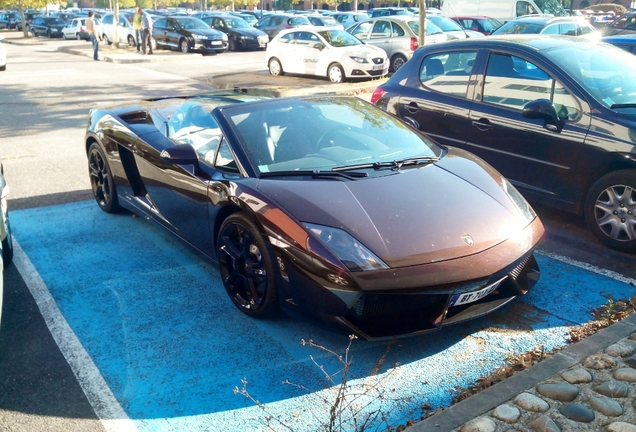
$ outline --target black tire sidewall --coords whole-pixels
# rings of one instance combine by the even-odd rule
[[[96,201],[98,205],[101,209],[107,213],[117,213],[120,209],[118,199],[111,168],[106,157],[105,153],[102,148],[98,143],[93,143],[89,148],[88,154],[89,174],[90,177],[90,158],[91,154],[95,151],[99,153],[104,162],[107,167],[108,175],[108,179],[110,186],[110,197],[109,201],[102,205],[95,194],[95,192],[93,189],[93,194]],[[92,181],[91,183],[91,189],[92,187]]]
[[[636,253],[636,240],[628,241],[618,241],[608,237],[598,225],[596,221],[595,210],[595,206],[597,199],[603,191],[614,185],[626,185],[631,187],[636,191],[636,170],[620,170],[608,174],[602,177],[594,183],[588,191],[584,205],[584,214],[587,225],[592,232],[602,243],[611,248],[623,252],[632,253]]]

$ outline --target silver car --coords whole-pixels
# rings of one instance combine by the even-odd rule
[[[331,15],[337,21],[343,25],[345,29],[361,21],[364,21],[369,19],[368,13],[354,12],[339,12]]]
[[[306,26],[313,26],[306,16],[302,15],[296,15],[284,13],[278,13],[266,15],[257,22],[254,27],[267,33],[271,41],[281,30]]]
[[[385,50],[390,60],[390,71],[395,72],[412,57],[414,51],[418,48],[419,17],[394,15],[380,17],[367,20],[347,28],[347,31],[365,43],[379,47]],[[425,45],[446,41],[447,37],[441,29],[427,19],[426,28]]]

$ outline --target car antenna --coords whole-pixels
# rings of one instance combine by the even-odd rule
[[[448,6],[450,9],[453,16],[457,16],[452,7],[451,1],[450,0],[446,0],[445,5],[447,1],[448,2]],[[466,31],[466,30],[463,25],[458,23],[460,27],[464,33],[467,39],[469,36]]]

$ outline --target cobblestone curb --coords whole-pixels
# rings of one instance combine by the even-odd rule
[[[515,375],[408,428],[408,432],[449,431],[456,432],[500,432],[513,431],[536,432],[570,432],[585,431],[636,432],[636,327],[636,315],[633,315],[571,346],[530,368]]]

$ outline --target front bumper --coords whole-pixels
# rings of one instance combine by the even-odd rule
[[[341,279],[333,278],[333,270],[323,266],[315,259],[288,249],[276,249],[276,257],[281,275],[280,290],[283,309],[297,315],[312,316],[343,333],[353,333],[367,339],[378,339],[414,335],[441,329],[444,325],[457,323],[482,316],[499,308],[515,298],[528,292],[539,280],[540,270],[532,252],[544,231],[541,222],[536,218],[519,235],[480,253],[455,259],[409,267],[369,272],[340,273]],[[478,300],[460,305],[451,305],[452,301],[466,293],[473,293]]]
[[[196,51],[205,52],[222,52],[227,50],[228,46],[228,42],[221,40],[195,40],[193,49]]]

